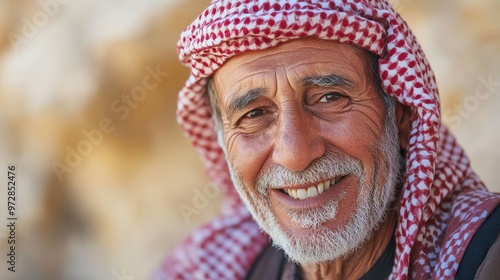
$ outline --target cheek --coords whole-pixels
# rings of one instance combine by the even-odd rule
[[[227,135],[226,141],[228,158],[232,166],[238,174],[247,185],[254,186],[255,180],[271,153],[271,137],[270,133],[265,133],[258,136],[251,137],[241,134],[235,133]]]
[[[330,151],[344,153],[358,160],[362,163],[364,171],[368,177],[372,178],[375,171],[375,164],[374,157],[384,155],[376,155],[374,149],[374,145],[379,145],[382,134],[383,126],[380,119],[368,118],[365,114],[355,113],[347,113],[341,120],[334,122],[322,122],[320,127],[324,137],[330,145]]]
[[[335,146],[333,151],[338,150],[339,152],[347,154],[360,160],[364,160],[368,157],[372,158],[370,148],[371,147],[380,140],[381,134],[372,127],[374,126],[357,118],[347,118],[345,120],[332,123],[322,122],[320,126],[323,136],[332,146]]]

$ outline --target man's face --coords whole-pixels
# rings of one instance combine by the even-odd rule
[[[314,39],[299,39],[266,50],[244,53],[229,60],[214,75],[213,80],[223,125],[222,139],[235,187],[258,223],[293,260],[306,264],[330,260],[349,253],[367,239],[383,218],[387,205],[391,202],[399,170],[399,151],[398,132],[393,109],[388,113],[372,79],[368,73],[360,51],[350,45]]]

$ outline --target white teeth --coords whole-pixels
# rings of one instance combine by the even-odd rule
[[[318,193],[320,194],[324,192],[324,185],[323,183],[319,183],[317,186]]]
[[[298,189],[297,192],[298,199],[302,199],[301,200],[308,198],[308,194],[306,190],[304,189]]]
[[[316,187],[313,186],[309,188],[308,189],[307,191],[308,197],[313,197],[318,195],[318,189],[317,191]]]
[[[291,197],[302,200],[310,197],[314,197],[319,195],[326,191],[327,190],[339,180],[334,178],[332,181],[327,181],[319,183],[315,186],[312,186],[306,189],[285,189],[285,192]]]

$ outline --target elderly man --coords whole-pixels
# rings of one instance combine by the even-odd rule
[[[438,91],[432,71],[421,49],[406,24],[386,1],[350,0],[326,1],[226,1],[215,1],[184,31],[178,44],[181,60],[191,68],[191,76],[179,96],[178,119],[203,159],[210,177],[221,186],[225,194],[223,215],[193,233],[167,260],[158,275],[158,279],[388,279],[466,279],[494,277],[500,252],[500,209],[500,194],[489,193],[470,167],[468,159],[445,127],[440,124]]]

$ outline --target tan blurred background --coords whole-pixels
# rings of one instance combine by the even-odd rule
[[[187,76],[187,71],[178,63],[175,44],[181,30],[193,20],[209,1],[195,0],[100,1],[66,0],[1,0],[0,5],[0,174],[6,174],[9,163],[17,166],[17,255],[16,273],[7,271],[7,192],[5,184],[0,191],[0,279],[84,279],[115,280],[148,279],[168,252],[191,230],[218,213],[219,196],[199,198],[210,186],[200,162],[176,124],[175,117],[176,95]],[[472,159],[472,164],[491,190],[499,191],[500,139],[500,22],[496,11],[500,11],[500,2],[495,0],[471,1],[434,1],[398,0],[395,4],[417,35],[436,73],[442,96],[443,115]],[[181,213],[180,208],[193,207],[197,212],[187,217]],[[127,100],[131,95],[140,93],[140,101]],[[80,151],[84,154],[79,159],[71,151]],[[110,132],[95,133],[102,126]],[[141,91],[143,84],[150,89]]]

